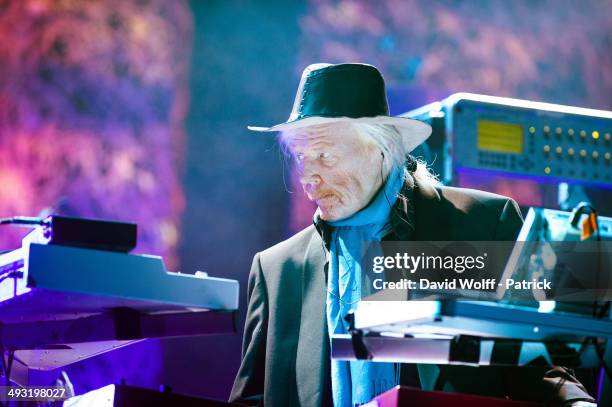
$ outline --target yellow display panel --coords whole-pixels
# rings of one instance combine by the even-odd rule
[[[512,153],[521,154],[523,150],[524,139],[522,125],[486,120],[479,120],[477,124],[477,146],[479,150],[484,150],[503,153]]]

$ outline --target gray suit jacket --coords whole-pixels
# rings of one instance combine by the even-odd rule
[[[286,240],[255,255],[248,282],[248,308],[244,332],[243,357],[229,400],[271,406],[313,406],[330,405],[330,349],[325,317],[326,291],[326,252],[330,229],[321,221]],[[417,184],[413,189],[405,187],[402,193],[408,197],[407,203],[398,199],[391,218],[393,230],[385,239],[390,240],[458,241],[515,240],[522,223],[520,212],[515,202],[509,198],[481,191]],[[503,396],[509,393],[506,379],[515,383],[515,378],[496,379],[487,369],[456,366],[444,366],[443,370],[447,388],[457,391]]]

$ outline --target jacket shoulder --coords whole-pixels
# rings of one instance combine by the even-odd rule
[[[260,252],[260,260],[264,269],[278,261],[287,262],[288,260],[293,262],[293,264],[301,264],[304,260],[305,253],[313,238],[320,238],[314,226],[311,225],[285,240],[278,243],[271,247]]]
[[[438,185],[423,185],[417,194],[416,227],[420,240],[514,240],[518,234],[522,225],[522,218],[519,207],[514,200],[505,196],[479,190]]]
[[[436,189],[441,197],[458,205],[464,206],[478,204],[489,206],[497,207],[501,206],[502,208],[509,202],[515,202],[509,197],[489,192],[474,189],[445,186],[437,186]]]

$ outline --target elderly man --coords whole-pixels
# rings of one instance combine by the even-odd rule
[[[248,283],[248,308],[244,334],[243,357],[230,397],[233,401],[270,406],[352,406],[363,403],[399,383],[420,384],[417,366],[357,361],[351,362],[330,359],[330,334],[347,332],[346,313],[359,301],[361,242],[388,240],[515,240],[522,223],[521,215],[515,202],[508,198],[484,192],[440,186],[422,162],[418,162],[408,154],[429,136],[431,129],[427,124],[412,119],[389,116],[383,77],[375,67],[363,64],[315,64],[305,69],[288,122],[268,128],[249,127],[257,131],[281,131],[280,141],[295,160],[304,192],[318,207],[312,225],[285,241],[255,255]],[[476,368],[446,366],[439,369],[447,389],[498,396],[523,397],[520,375]],[[565,383],[560,394],[566,400],[592,400],[567,371],[559,371]],[[552,376],[548,379],[554,384],[559,380]]]

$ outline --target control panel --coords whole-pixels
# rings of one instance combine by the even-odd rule
[[[523,178],[548,178],[558,182],[603,184],[612,186],[612,112],[521,100],[464,93],[457,93],[443,100],[409,112],[404,115],[432,122],[437,121],[444,124],[433,127],[443,130],[443,134],[432,135],[434,144],[436,136],[440,140],[442,164],[441,173],[445,183],[451,183],[457,172],[470,169],[502,172]]]

